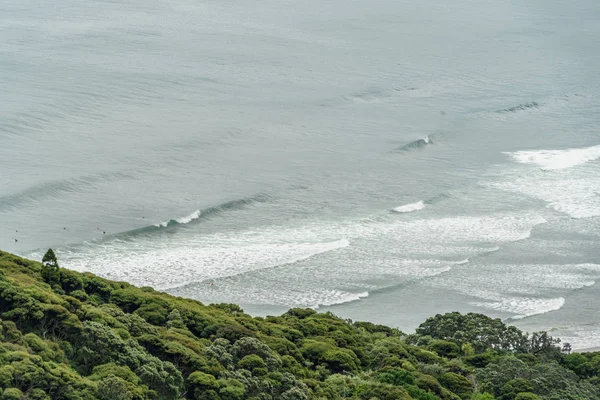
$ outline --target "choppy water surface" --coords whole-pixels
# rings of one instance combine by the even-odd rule
[[[392,1],[219,2],[182,0],[72,1],[9,0],[0,4],[0,248],[37,259],[48,246],[55,247],[63,266],[210,302],[233,302],[256,314],[278,313],[291,306],[318,307],[345,317],[386,323],[410,330],[432,314],[453,310],[482,312],[507,319],[527,330],[548,329],[581,349],[600,345],[598,305],[600,261],[600,4],[592,0],[502,2],[469,0],[460,3]]]

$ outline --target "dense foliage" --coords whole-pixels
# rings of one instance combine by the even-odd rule
[[[600,353],[569,354],[567,345],[562,352],[556,340],[544,333],[529,335],[484,315],[451,313],[430,318],[411,335],[404,335],[399,330],[366,322],[354,322],[308,309],[292,309],[280,317],[252,318],[234,304],[204,305],[199,302],[103,279],[88,273],[78,273],[60,268],[53,252],[47,253],[41,264],[0,251],[0,399],[138,400],[147,399],[250,400],[364,399],[475,400],[600,399]]]

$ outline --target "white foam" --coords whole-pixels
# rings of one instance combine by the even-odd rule
[[[424,209],[425,205],[423,201],[419,201],[419,202],[409,204],[397,207],[392,210],[399,213],[407,213]]]
[[[559,327],[559,328],[553,330],[552,336],[561,338],[562,343],[570,343],[574,351],[597,351],[600,346],[600,324],[594,322],[580,325]]]
[[[176,222],[180,224],[187,224],[201,217],[201,210],[197,210],[186,216],[175,219]],[[167,227],[171,221],[172,220],[168,220],[158,224],[155,224],[155,226],[160,227]]]
[[[186,216],[185,216],[175,220],[181,224],[186,224],[190,222],[199,218],[200,218],[201,214],[200,210],[197,210],[192,213]]]
[[[58,253],[65,267],[81,271],[88,271],[115,279],[124,280],[136,285],[150,285],[162,290],[208,279],[235,275],[250,271],[282,265],[291,264],[308,259],[317,255],[350,246],[350,242],[346,238],[330,242],[310,243],[247,243],[243,245],[229,244],[222,242],[211,241],[205,239],[206,243],[202,243],[202,239],[185,242],[138,243],[132,242],[125,243],[111,242],[95,247],[93,253],[81,254]]]
[[[312,307],[316,309],[320,307],[327,306],[343,304],[360,300],[369,296],[369,291],[363,291],[365,292],[357,293],[341,292],[337,298],[329,300],[323,301],[318,304],[314,307]]]
[[[496,302],[472,302],[473,305],[499,311],[516,314],[512,319],[520,319],[538,314],[542,314],[558,310],[564,306],[565,301],[564,297],[552,298],[512,297],[508,297]]]
[[[559,174],[536,173],[523,176],[517,176],[503,182],[488,183],[487,186],[526,195],[547,202],[548,207],[575,218],[588,218],[600,216],[600,179],[596,179],[600,172],[600,168],[596,165],[589,164],[581,168],[563,171]]]
[[[313,306],[330,304],[355,298],[356,294],[444,273],[457,264],[447,260],[449,256],[458,261],[482,253],[501,242],[517,240],[529,236],[533,226],[546,221],[535,213],[524,213],[519,215],[460,216],[456,217],[421,219],[409,221],[391,219],[373,220],[357,219],[340,223],[319,221],[292,227],[270,226],[238,231],[231,230],[208,234],[194,234],[187,232],[175,235],[145,235],[139,240],[116,241],[109,238],[102,242],[69,249],[58,249],[58,255],[64,267],[90,272],[142,286],[152,286],[163,290],[179,288],[185,289],[186,285],[207,280],[217,280],[228,287],[203,297],[205,293],[188,292],[186,296],[212,302],[222,301],[245,303]]]
[[[511,153],[504,153],[510,155],[516,161],[520,163],[527,164],[538,165],[544,170],[558,170],[572,167],[592,161],[600,158],[600,145],[582,148],[572,148],[561,150],[547,150],[525,151],[519,151]]]
[[[469,263],[469,259],[463,259],[465,260],[456,261],[455,264],[458,265],[464,265],[468,263]]]
[[[467,295],[476,296],[488,302],[498,302],[507,297],[518,296],[550,297],[556,294],[591,286],[600,278],[600,265],[592,264],[487,264],[478,266],[478,274],[473,274],[472,270],[460,271],[453,275],[451,280],[440,280],[436,285],[458,291]]]

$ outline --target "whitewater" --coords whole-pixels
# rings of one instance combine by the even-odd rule
[[[590,0],[505,3],[488,0],[443,6],[434,1],[322,2],[311,0],[295,3],[234,1],[225,3],[190,0],[106,2],[64,0],[57,18],[56,5],[38,0],[8,0],[0,3],[0,248],[39,260],[48,247],[54,248],[62,266],[211,303],[238,303],[252,315],[280,314],[290,307],[310,307],[349,318],[387,324],[410,332],[427,317],[447,311],[482,312],[529,330],[548,330],[580,349],[600,346],[600,312],[596,302],[600,292],[600,82],[596,77],[600,64],[600,4]]]

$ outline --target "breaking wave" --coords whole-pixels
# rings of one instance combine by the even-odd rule
[[[426,136],[426,137],[416,140],[400,147],[395,150],[400,151],[409,151],[421,149],[429,145],[434,143],[432,138],[430,137],[432,136]]]
[[[512,159],[519,163],[526,164],[538,165],[544,170],[558,170],[572,167],[596,160],[600,157],[600,145],[581,148],[572,148],[561,150],[544,150],[522,151],[507,153]]]
[[[337,291],[337,296],[330,300],[326,300],[314,306],[309,308],[317,309],[321,307],[328,306],[344,304],[360,300],[369,296],[369,292],[368,291],[357,293],[345,292],[341,292]]]
[[[263,203],[268,201],[268,196],[262,195],[257,195],[257,196],[238,199],[222,203],[216,206],[205,208],[206,209],[197,210],[185,216],[169,220],[153,225],[153,227],[160,228],[168,227],[178,225],[187,224],[198,219],[205,218],[231,210],[237,210],[256,203]],[[152,227],[140,228],[143,229],[150,228]]]
[[[393,208],[392,211],[399,213],[408,213],[421,210],[425,208],[426,206],[435,204],[441,201],[448,199],[452,197],[450,194],[442,193],[427,200],[417,202],[413,203],[407,204]]]
[[[423,201],[418,202],[401,206],[395,208],[392,210],[398,213],[407,213],[416,211],[421,210],[425,208],[425,205]]]

